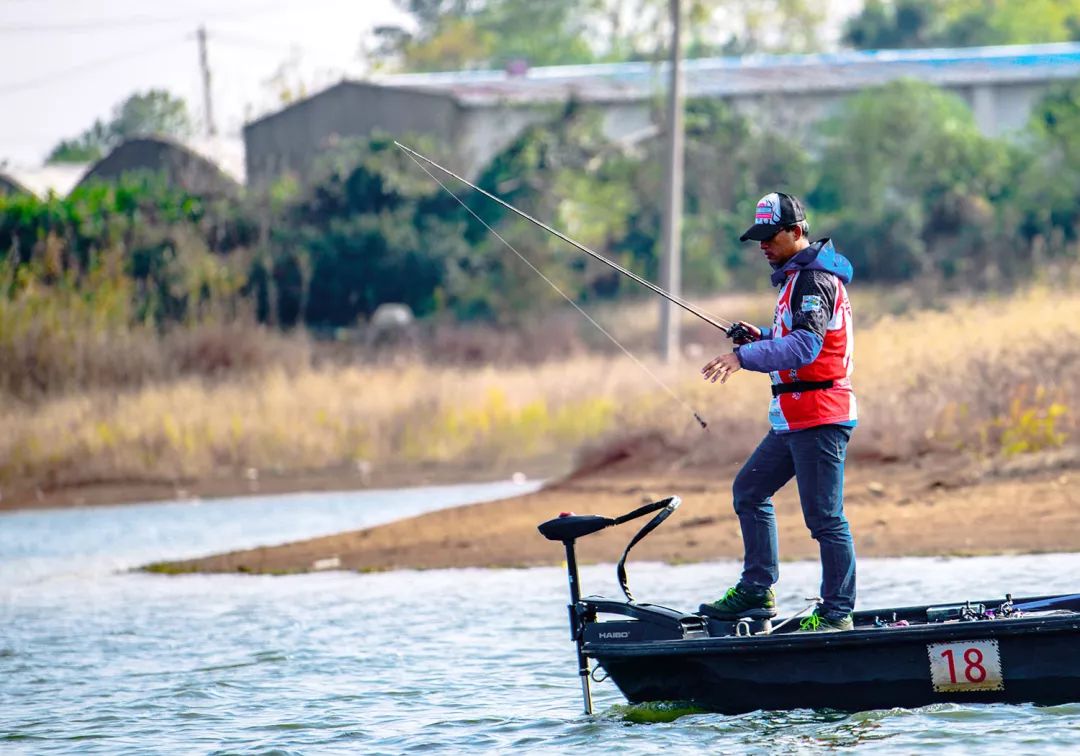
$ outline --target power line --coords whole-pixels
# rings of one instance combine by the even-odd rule
[[[182,38],[157,42],[151,46],[147,46],[111,56],[90,61],[65,69],[48,73],[43,75],[12,84],[0,85],[0,95],[33,88],[59,78],[75,76],[92,69],[101,67],[133,58],[140,57],[169,48],[181,43],[187,44],[186,36]]]
[[[59,24],[25,24],[0,26],[0,33],[6,34],[19,33],[67,32],[77,32],[101,29],[118,29],[161,24],[170,24],[190,21],[190,18],[166,18],[142,16],[143,17],[130,17],[126,19],[112,19]]]
[[[294,41],[290,42],[260,38],[228,32],[210,31],[209,38],[217,44],[233,48],[249,49],[263,52],[277,56],[290,55],[302,56],[304,60],[325,66],[344,68],[357,61],[353,60],[343,61],[330,54],[326,50]]]
[[[217,42],[232,46],[241,47],[276,53],[284,53],[296,50],[303,51],[303,47],[297,44],[276,40],[269,40],[236,34],[232,32],[212,32],[211,37]]]
[[[223,20],[266,13],[287,6],[288,2],[279,1],[243,10],[236,9],[229,11],[166,18],[150,16],[141,16],[121,18],[90,20],[76,22],[31,24],[0,25],[0,34],[63,33],[73,33],[101,30],[123,29],[166,24],[188,24],[203,20]]]

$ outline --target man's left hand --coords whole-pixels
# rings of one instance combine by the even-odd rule
[[[705,380],[711,380],[714,384],[719,377],[721,383],[725,383],[730,376],[741,369],[741,366],[737,355],[733,353],[725,353],[715,358],[706,365],[702,370]]]

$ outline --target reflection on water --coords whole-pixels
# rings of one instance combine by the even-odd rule
[[[796,712],[774,712],[769,715],[763,715],[757,726],[759,736],[767,738],[775,743],[779,752],[787,750],[796,751],[805,746],[818,746],[828,748],[849,747],[871,742],[888,740],[892,735],[880,728],[878,722],[883,713],[875,712],[868,716],[858,714],[852,715],[831,711],[800,711]]]
[[[541,481],[514,482],[509,481],[480,485],[460,485],[405,489],[277,495],[148,504],[0,513],[0,585],[13,578],[31,575],[54,576],[61,573],[107,573],[160,560],[178,559],[263,545],[270,545],[367,527],[445,507],[524,494],[539,488]]]
[[[878,722],[881,718],[903,712],[865,712],[853,714],[824,710],[807,710],[776,712],[756,712],[742,715],[722,717],[685,704],[667,702],[630,705],[615,705],[599,716],[619,719],[637,725],[679,722],[690,728],[706,727],[715,733],[717,723],[727,739],[736,740],[752,749],[755,745],[767,744],[770,753],[778,753],[848,747],[890,738],[890,733],[881,731]]]
[[[801,753],[850,749],[884,753],[999,751],[1067,753],[1080,738],[1080,706],[944,706],[848,714],[810,711],[760,712],[733,717],[701,712],[638,725],[611,682],[595,686],[596,718],[582,716],[576,664],[566,625],[566,583],[563,569],[406,571],[376,574],[329,573],[301,576],[156,576],[124,571],[138,563],[327,532],[447,501],[446,491],[416,490],[316,505],[298,503],[173,505],[0,515],[0,753],[89,752],[400,752],[408,750],[654,753],[687,749],[711,753]],[[863,560],[860,564],[861,606],[885,606],[1075,591],[1080,558],[1072,554],[989,558]],[[733,581],[739,565],[726,563],[674,566],[634,563],[632,587],[641,600],[691,608]],[[802,608],[802,597],[816,592],[819,577],[816,563],[784,564],[778,599],[784,611]],[[582,569],[584,592],[619,595],[613,568],[609,565]],[[464,500],[499,494],[489,487],[460,487]]]
[[[625,721],[636,724],[668,723],[684,717],[696,714],[704,714],[709,712],[689,703],[679,702],[648,702],[639,704],[615,705],[604,714],[614,717],[622,717]]]

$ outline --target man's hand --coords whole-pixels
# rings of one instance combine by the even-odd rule
[[[736,344],[741,345],[760,340],[762,335],[761,329],[754,325],[745,321],[737,321],[734,325],[742,328],[745,332],[749,334],[749,338],[744,337],[738,338],[732,338]]]
[[[714,384],[719,377],[721,383],[725,383],[730,376],[741,369],[738,357],[733,353],[725,353],[715,358],[706,365],[702,370],[705,380],[711,380]]]

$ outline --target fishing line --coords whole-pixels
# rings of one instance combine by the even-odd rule
[[[567,295],[560,287],[533,264],[498,232],[487,223],[471,208],[413,155],[411,150],[396,142],[394,143],[403,148],[414,162],[445,191],[449,194],[493,235],[509,248],[516,256],[555,290],[565,300],[614,344],[674,400],[691,413],[702,429],[707,429],[707,423],[698,412],[624,346],[608,331]]]
[[[728,333],[735,326],[733,322],[710,313],[663,289],[557,230],[515,207],[499,197],[481,188],[429,158],[396,141],[395,145],[413,157],[414,163],[418,158],[532,223],[637,282],[713,326]]]

